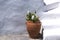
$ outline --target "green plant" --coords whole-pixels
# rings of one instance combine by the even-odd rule
[[[35,22],[39,21],[39,19],[37,15],[36,16],[36,12],[32,13],[34,12],[28,12],[28,14],[26,16],[26,20],[29,21]]]

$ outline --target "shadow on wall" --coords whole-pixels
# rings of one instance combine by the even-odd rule
[[[22,33],[26,31],[25,22],[25,17],[27,10],[31,10],[29,11],[35,10],[40,7],[40,8],[44,6],[44,4],[43,0],[0,0],[0,34],[4,34],[13,33],[18,33],[16,34],[21,33]]]

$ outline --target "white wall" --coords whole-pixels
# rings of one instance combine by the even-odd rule
[[[50,13],[57,14],[55,13],[59,14],[60,12],[60,3],[59,6],[57,8],[47,12],[48,13],[49,13],[52,14]],[[60,0],[44,0],[44,1],[47,5],[50,4],[57,2],[60,2]]]
[[[47,5],[55,2],[59,2],[59,0],[44,0],[44,1]]]
[[[42,25],[47,27],[44,28],[48,28],[59,27],[60,25],[60,3],[59,3],[57,8],[44,13],[42,16]],[[47,5],[57,2],[59,2],[59,0],[44,0]]]

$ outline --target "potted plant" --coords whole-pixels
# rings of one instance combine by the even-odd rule
[[[31,38],[36,38],[40,31],[41,27],[41,23],[38,16],[37,17],[36,12],[32,13],[34,12],[28,12],[26,16],[26,24],[28,33]]]

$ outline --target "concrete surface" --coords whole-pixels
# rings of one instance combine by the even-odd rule
[[[10,34],[6,35],[2,35],[0,36],[0,40],[43,40],[41,39],[33,39],[28,36],[28,34],[22,34],[18,35],[14,34]]]

